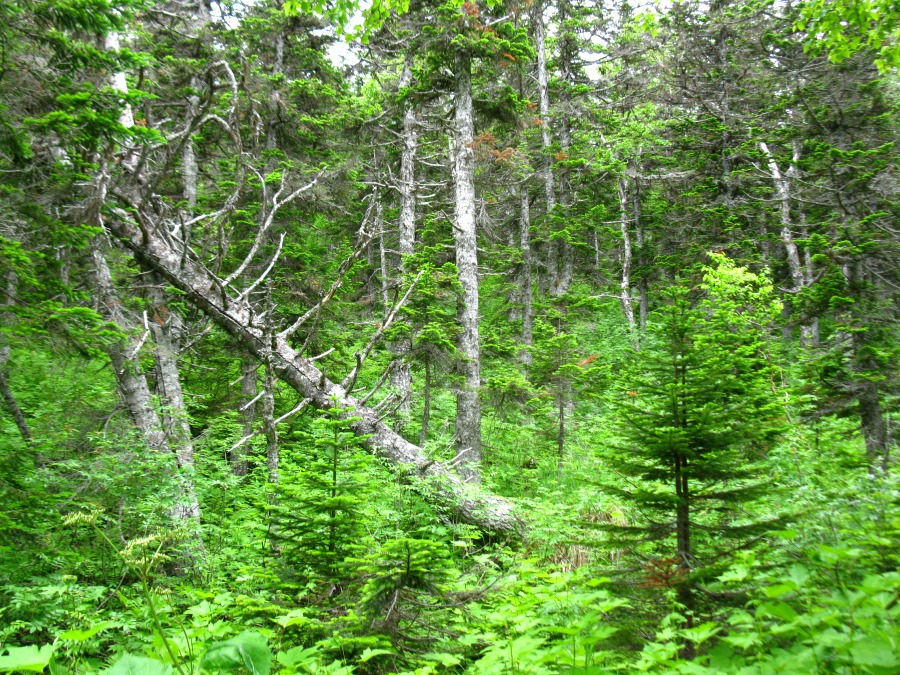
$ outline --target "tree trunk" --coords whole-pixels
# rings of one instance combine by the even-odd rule
[[[139,346],[125,341],[108,344],[107,351],[113,367],[119,390],[130,416],[141,433],[149,449],[159,453],[168,454],[174,450],[170,447],[165,427],[155,407],[152,394],[140,365]],[[94,272],[94,292],[101,305],[101,313],[109,320],[113,322],[124,332],[130,331],[131,327],[121,311],[121,306],[115,292],[110,271],[105,258],[95,241],[92,253]],[[200,516],[199,505],[189,473],[192,463],[188,466],[182,465],[182,459],[176,455],[175,477],[178,487],[178,502],[170,512],[177,521],[198,521]],[[198,550],[203,548],[198,533],[194,542],[189,543],[190,548]]]
[[[401,136],[400,195],[399,236],[398,251],[401,257],[400,265],[402,273],[409,272],[407,258],[414,253],[417,194],[415,180],[415,171],[418,136],[418,123],[415,106],[411,101],[406,101]],[[410,339],[403,339],[391,346],[391,351],[398,357],[391,374],[391,385],[401,398],[401,403],[398,409],[398,425],[405,425],[411,413],[412,385],[412,373],[408,358],[412,346]],[[412,54],[408,53],[405,57],[404,64],[399,83],[399,87],[407,87],[411,85],[413,60]]]
[[[547,247],[547,283],[550,289],[556,288],[558,284],[559,254],[559,242],[553,236],[553,222],[556,198],[551,152],[552,140],[550,126],[550,113],[548,71],[547,67],[545,30],[543,12],[543,2],[537,1],[532,6],[532,18],[537,59],[537,70],[542,148],[543,152],[541,170],[544,185],[545,217],[550,236]]]
[[[333,397],[337,399],[337,407],[354,409],[347,415],[358,419],[351,426],[355,433],[365,437],[365,443],[375,454],[404,467],[413,475],[437,478],[423,489],[423,495],[457,519],[477,526],[494,535],[514,535],[521,530],[522,524],[510,503],[467,486],[444,465],[424,455],[420,448],[408,442],[381,421],[379,413],[364,406],[292,348],[284,334],[276,334],[273,340],[267,340],[265,332],[257,325],[246,302],[231,297],[214,275],[188,255],[172,246],[159,234],[112,218],[106,223],[141,264],[155,269],[173,286],[183,293],[186,300],[208,316],[252,354],[260,358],[269,358],[276,375],[319,409],[327,410],[334,406]]]
[[[9,385],[5,372],[6,366],[9,361],[9,356],[10,350],[8,346],[3,346],[0,350],[0,392],[7,407],[15,422],[20,434],[25,442],[29,443],[34,439],[24,414],[19,406],[17,401]]]
[[[520,353],[520,361],[526,365],[531,365],[533,359],[529,348],[533,345],[533,302],[532,287],[533,283],[532,260],[530,240],[530,207],[527,186],[523,184],[520,188],[520,247],[522,259],[522,270],[520,280],[521,285],[522,325],[521,341],[524,348]]]
[[[620,299],[633,343],[637,349],[637,334],[635,316],[632,301],[631,286],[632,249],[629,223],[628,196],[626,178],[620,176],[617,181],[620,206],[620,229],[622,237],[623,250],[622,255],[622,269],[620,285]]]
[[[183,331],[181,317],[167,307],[165,294],[156,275],[150,275],[154,282],[147,293],[151,303],[149,327],[155,344],[154,358],[156,370],[156,390],[161,408],[161,417],[169,448],[175,452],[179,468],[192,471],[194,464],[192,436],[185,406],[178,367],[179,342]]]
[[[788,176],[782,173],[765,142],[760,142],[759,146],[766,158],[780,208],[781,238],[785,248],[789,270],[792,281],[792,292],[797,293],[804,287],[804,278],[798,248],[793,239],[792,229],[790,185]]]
[[[480,367],[478,273],[475,208],[474,155],[472,145],[474,138],[471,71],[471,59],[467,53],[461,51],[456,54],[456,70],[457,88],[455,105],[454,164],[454,186],[455,208],[454,236],[456,244],[456,261],[462,293],[459,315],[462,330],[459,338],[460,368],[463,380],[456,397],[457,411],[455,432],[456,450],[455,462],[461,476],[468,482],[480,482],[481,444]]]

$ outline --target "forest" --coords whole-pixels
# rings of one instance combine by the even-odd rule
[[[0,673],[143,675],[360,675],[676,673],[900,673],[900,487],[894,421],[900,402],[900,146],[900,12],[893,0],[681,0],[645,4],[613,0],[0,0]]]

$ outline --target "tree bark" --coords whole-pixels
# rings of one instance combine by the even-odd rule
[[[192,436],[185,406],[178,366],[179,341],[183,330],[181,318],[178,314],[169,310],[163,289],[159,283],[153,283],[147,293],[152,304],[149,326],[156,348],[154,354],[156,373],[156,389],[161,408],[161,418],[169,448],[175,452],[179,468],[192,471],[194,464]]]
[[[766,159],[779,204],[781,230],[780,234],[785,250],[788,267],[792,282],[791,292],[795,295],[803,290],[806,284],[806,279],[798,248],[793,238],[793,223],[791,213],[791,187],[790,183],[791,175],[796,172],[796,165],[799,160],[799,146],[795,146],[792,164],[788,172],[782,173],[776,161],[765,142],[760,142],[759,147]],[[801,340],[804,345],[810,346],[815,341],[812,328],[809,323],[801,318],[800,322],[801,330]]]
[[[532,19],[536,53],[537,53],[537,71],[542,148],[543,152],[541,168],[544,187],[545,217],[550,233],[547,249],[547,282],[550,289],[554,289],[558,284],[559,256],[559,241],[553,237],[553,221],[556,202],[555,183],[551,155],[552,139],[550,126],[549,82],[547,65],[545,28],[543,13],[543,2],[539,1],[532,4]]]
[[[455,430],[456,452],[455,462],[462,477],[469,482],[480,482],[481,445],[480,366],[478,274],[475,206],[474,165],[474,152],[472,146],[474,135],[471,71],[471,57],[460,50],[456,55],[456,85],[454,151],[454,187],[455,209],[454,235],[456,246],[456,261],[462,293],[459,315],[462,330],[459,338],[460,368],[463,380],[456,397],[457,416]]]
[[[9,347],[5,346],[0,349],[0,392],[8,409],[14,420],[21,436],[28,444],[34,439],[24,414],[19,405],[10,387],[4,371],[9,360]]]
[[[265,330],[255,322],[255,318],[246,302],[231,297],[212,273],[166,241],[158,233],[112,218],[107,225],[141,264],[156,270],[174,287],[182,292],[186,300],[208,316],[252,354],[261,359],[270,359],[275,374],[318,408],[325,410],[334,406],[333,396],[339,407],[354,409],[347,416],[360,418],[351,425],[355,433],[366,437],[365,443],[373,453],[405,468],[410,475],[435,479],[422,488],[423,496],[460,521],[476,525],[489,534],[501,536],[517,535],[524,526],[510,503],[500,498],[483,494],[475,488],[467,486],[443,464],[425,456],[419,447],[407,441],[381,421],[379,414],[360,403],[290,346],[284,334],[275,334],[273,340],[267,340]]]
[[[620,229],[622,237],[623,250],[622,255],[622,269],[620,285],[620,299],[629,328],[633,343],[637,346],[637,336],[635,316],[632,302],[631,289],[632,248],[629,224],[628,196],[626,178],[620,176],[617,181],[620,206]]]
[[[521,341],[524,348],[520,353],[520,359],[523,364],[530,366],[533,360],[530,348],[533,344],[533,300],[532,287],[533,283],[532,260],[530,240],[530,205],[527,187],[523,184],[520,188],[520,247],[522,259],[522,271],[520,281],[521,285],[522,323]]]
[[[130,416],[141,433],[149,449],[167,455],[174,450],[169,445],[165,427],[155,407],[152,395],[138,357],[139,345],[131,345],[126,340],[108,344],[107,351],[113,367],[119,390]],[[122,313],[120,303],[115,293],[110,271],[105,258],[95,242],[92,252],[92,259],[94,270],[94,291],[101,305],[101,312],[124,332],[130,331],[131,327]],[[176,451],[175,479],[178,486],[178,502],[170,512],[177,521],[198,521],[200,516],[199,504],[190,475],[183,468]],[[198,536],[190,547],[200,550],[203,546]]]

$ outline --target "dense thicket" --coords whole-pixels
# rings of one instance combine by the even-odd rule
[[[897,405],[898,171],[897,21],[887,3],[678,2],[659,12],[639,11],[626,2],[384,2],[207,4],[204,0],[0,0],[0,672],[309,673],[896,672],[900,665],[900,512],[893,419]]]

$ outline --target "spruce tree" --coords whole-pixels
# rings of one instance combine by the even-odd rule
[[[780,412],[774,389],[774,368],[769,359],[765,330],[781,309],[770,283],[763,277],[736,266],[723,255],[713,255],[713,265],[702,268],[702,282],[694,289],[684,280],[665,291],[664,302],[652,318],[645,346],[626,375],[616,403],[620,441],[609,454],[610,467],[627,477],[627,487],[614,490],[630,500],[645,522],[619,530],[646,545],[637,550],[648,555],[643,585],[676,587],[679,601],[690,614],[697,610],[696,584],[706,570],[766,528],[767,524],[755,521],[742,507],[771,489],[761,478],[765,466],[764,449],[780,432]]]

